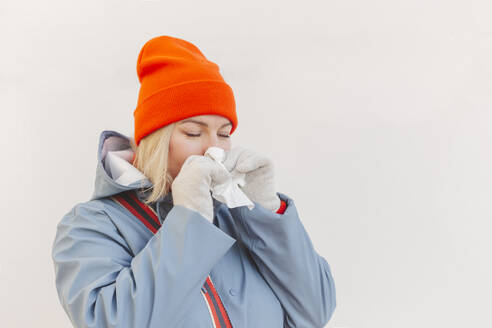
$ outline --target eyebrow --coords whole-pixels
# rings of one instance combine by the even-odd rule
[[[191,122],[204,126],[208,127],[208,124],[204,122],[192,119],[188,119],[183,121],[179,124],[187,123],[185,122]],[[222,128],[226,126],[231,125],[232,127],[232,123],[231,122],[223,124],[220,128]]]

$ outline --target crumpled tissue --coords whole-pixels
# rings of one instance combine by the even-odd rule
[[[240,188],[245,185],[245,173],[240,173],[235,170],[230,172],[231,178],[227,182],[219,184],[212,182],[211,191],[212,189],[212,196],[219,201],[225,203],[230,208],[242,206],[246,206],[251,210],[255,205]],[[204,155],[214,160],[225,170],[228,171],[222,162],[224,161],[226,155],[224,149],[214,146],[208,148]]]

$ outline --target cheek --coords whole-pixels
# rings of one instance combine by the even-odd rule
[[[168,166],[170,171],[176,171],[173,173],[177,173],[185,160],[191,155],[200,153],[201,148],[199,144],[191,142],[183,137],[177,136],[173,136],[170,141],[169,154]]]

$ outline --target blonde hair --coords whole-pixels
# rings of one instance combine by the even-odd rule
[[[143,201],[147,204],[154,202],[164,196],[170,191],[173,179],[168,172],[168,168],[169,146],[172,133],[174,129],[175,123],[171,123],[155,131],[141,139],[138,147],[135,143],[134,137],[129,140],[132,148],[135,153],[135,157],[133,165],[145,175],[154,185],[147,190],[152,189],[152,192],[148,198]]]

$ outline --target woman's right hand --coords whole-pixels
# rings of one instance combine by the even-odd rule
[[[203,215],[208,221],[213,222],[214,213],[213,210],[213,202],[211,194],[211,188],[212,182],[220,184],[230,178],[230,173],[225,170],[216,162],[212,159],[206,156],[194,155],[190,155],[183,164],[178,174],[175,178],[171,186],[173,203],[175,205],[180,205],[196,211]]]

